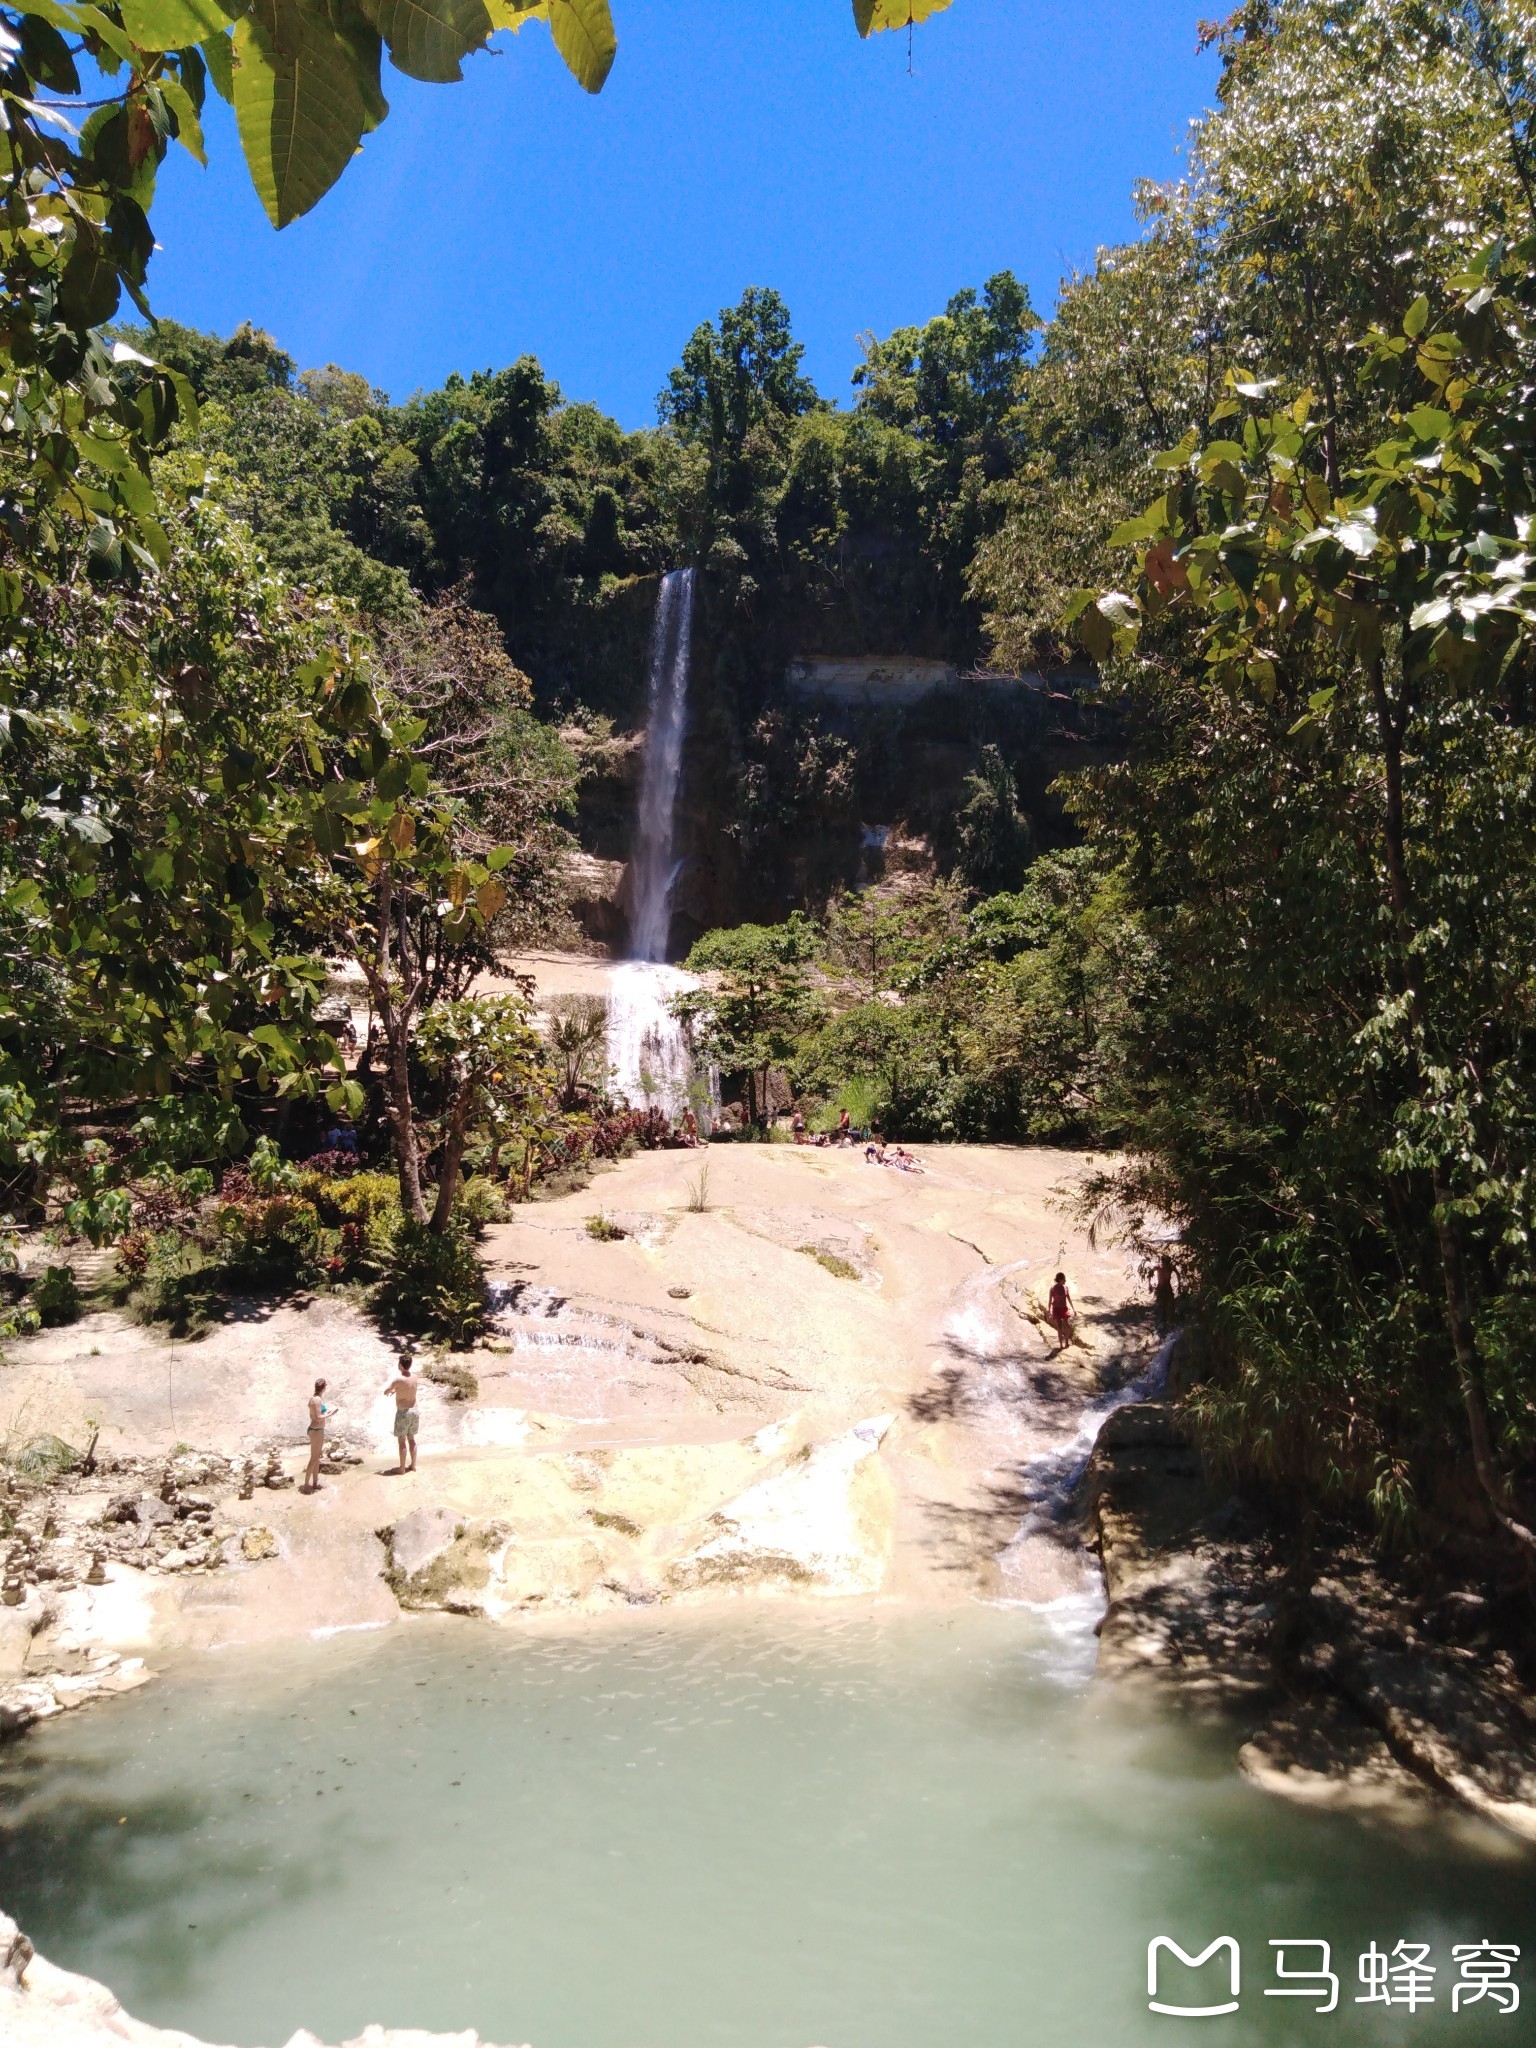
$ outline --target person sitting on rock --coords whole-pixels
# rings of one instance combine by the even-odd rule
[[[393,1473],[402,1474],[416,1470],[418,1413],[417,1402],[419,1383],[413,1374],[414,1356],[407,1350],[401,1357],[398,1375],[386,1386],[385,1393],[393,1393],[396,1404],[394,1431],[398,1448],[398,1461]]]

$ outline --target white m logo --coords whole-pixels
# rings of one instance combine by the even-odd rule
[[[1177,2017],[1212,2017],[1237,2012],[1240,1986],[1240,1956],[1238,1943],[1234,1937],[1218,1937],[1197,1955],[1191,1956],[1169,1937],[1159,1935],[1149,1943],[1147,1953],[1147,1986],[1150,2011]],[[1172,2005],[1158,2001],[1158,1952],[1164,1950],[1190,1969],[1199,1969],[1224,1948],[1230,1954],[1230,2001],[1225,2003],[1199,2006]]]

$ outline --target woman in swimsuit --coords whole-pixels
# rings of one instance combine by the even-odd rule
[[[319,1490],[319,1471],[327,1427],[326,1418],[336,1411],[322,1400],[328,1382],[322,1377],[315,1381],[313,1393],[308,1402],[308,1427],[309,1463],[300,1491],[312,1493]]]
[[[1064,1273],[1058,1272],[1049,1293],[1047,1308],[1048,1318],[1055,1328],[1058,1339],[1058,1350],[1066,1348],[1069,1342],[1073,1308]]]

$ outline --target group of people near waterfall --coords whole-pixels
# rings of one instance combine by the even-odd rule
[[[382,1391],[395,1398],[394,1433],[397,1444],[397,1465],[386,1470],[398,1476],[417,1470],[418,1382],[414,1369],[414,1354],[407,1349],[401,1356],[396,1373]],[[340,1404],[326,1402],[327,1378],[317,1377],[308,1405],[307,1439],[309,1451],[308,1465],[299,1491],[312,1494],[320,1490],[320,1474],[326,1440],[333,1428]]]
[[[926,1170],[911,1152],[898,1144],[889,1144],[883,1135],[878,1118],[873,1118],[867,1130],[855,1130],[848,1108],[841,1109],[836,1127],[831,1131],[809,1132],[803,1111],[796,1106],[791,1117],[791,1131],[794,1144],[850,1148],[862,1143],[866,1162],[892,1167],[910,1173],[921,1173]]]

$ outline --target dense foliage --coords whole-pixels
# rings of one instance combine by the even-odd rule
[[[1225,202],[1199,231],[1225,325],[1219,379],[1182,385],[1191,411],[1151,466],[1163,493],[1105,537],[1134,563],[1128,591],[1084,590],[1067,610],[1132,728],[1128,759],[1086,780],[1073,801],[1156,947],[1162,987],[1128,1044],[1131,1158],[1097,1193],[1131,1220],[1173,1217],[1206,1338],[1206,1373],[1191,1402],[1216,1445],[1308,1499],[1364,1500],[1396,1526],[1493,1528],[1530,1550],[1533,1476],[1530,999],[1536,955],[1528,882],[1536,849],[1536,749],[1531,728],[1532,311],[1536,298],[1524,54],[1531,24],[1520,7],[1414,8],[1368,3],[1247,8],[1229,39],[1226,93],[1202,147],[1207,178]],[[1398,60],[1391,95],[1381,92],[1383,50]]]
[[[771,1110],[771,1072],[779,1069],[815,1125],[829,1125],[843,1107],[861,1128],[877,1121],[890,1137],[1104,1143],[1123,1132],[1125,1048],[1137,1014],[1151,999],[1156,966],[1117,876],[1101,871],[1090,849],[1036,859],[1021,890],[972,900],[954,883],[900,893],[868,891],[840,898],[820,926],[798,915],[777,928],[747,926],[711,934],[692,949],[686,964],[706,978],[703,988],[678,1000],[700,1053],[740,1087],[746,1119],[762,1124]]]
[[[471,994],[497,946],[550,928],[578,772],[634,726],[657,573],[684,560],[700,569],[694,766],[736,921],[698,939],[689,1026],[759,1122],[784,1098],[894,1134],[1116,1144],[1123,1155],[1092,1192],[1102,1221],[1176,1248],[1201,1370],[1189,1404],[1218,1449],[1302,1501],[1357,1504],[1396,1530],[1445,1528],[1536,1549],[1536,1266],[1532,1262],[1536,815],[1532,714],[1536,185],[1529,0],[1247,0],[1218,28],[1222,83],[1178,185],[1140,193],[1143,233],[1067,282],[1046,325],[1006,269],[867,349],[846,405],[811,387],[783,300],[758,286],[686,340],[651,429],[632,433],[563,394],[529,358],[394,405],[342,368],[303,372],[266,336],[104,325],[145,298],[155,171],[173,140],[198,152],[205,85],[232,95],[255,184],[276,221],[318,199],[383,109],[379,62],[444,81],[497,29],[544,17],[583,83],[600,85],[614,48],[603,0],[434,0],[422,8],[53,0],[42,15],[4,6],[0,544],[0,940],[0,1167],[7,1210],[122,1242],[125,1278],[172,1311],[206,1271],[371,1278],[460,1332],[474,1322],[477,1169],[523,1193],[537,1172],[667,1134],[606,1104],[595,1010],[531,1030],[524,997]],[[1061,689],[997,691],[975,676],[904,710],[865,715],[787,689],[793,658],[884,653],[1049,673]],[[315,1166],[301,1185],[257,1129],[318,1142],[323,1115],[364,1134],[370,1173]],[[359,964],[372,1028],[355,1058],[325,1001],[336,958]],[[942,5],[854,0],[859,32],[902,26]],[[921,858],[868,888],[870,845],[901,837]],[[48,99],[89,99],[78,135],[49,126]]]

